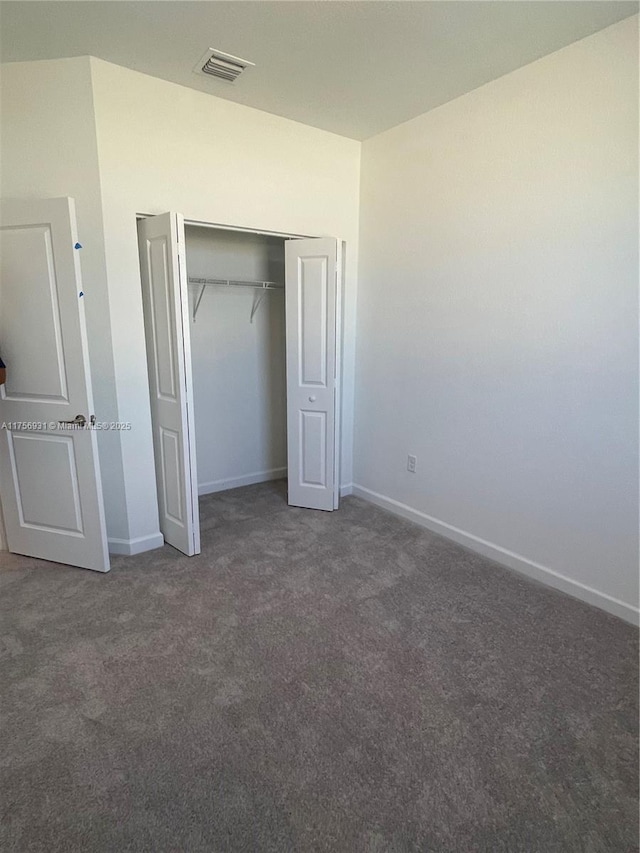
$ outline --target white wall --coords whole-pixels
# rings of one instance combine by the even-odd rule
[[[268,290],[250,323],[252,307],[260,291],[237,287],[206,287],[198,308],[195,322],[191,320],[191,334],[198,482],[200,494],[235,486],[284,476],[287,466],[284,300],[284,290]],[[194,277],[284,282],[284,239],[204,228],[186,227],[187,273]],[[200,291],[198,286],[189,286],[191,310]]]
[[[98,161],[89,59],[81,58],[54,61],[5,64],[0,79],[0,111],[2,116],[0,139],[0,194],[6,198],[35,198],[69,196],[75,198],[80,242],[84,245],[80,254],[96,417],[102,421],[118,420],[110,327]],[[119,432],[98,432],[98,443],[105,497],[107,529],[110,537],[128,538],[128,524],[123,497],[124,481],[120,450]]]
[[[154,475],[135,222],[136,213],[182,212],[187,219],[311,236],[334,235],[348,241],[345,298],[344,414],[342,482],[351,481],[354,341],[358,230],[360,143],[131,71],[93,58],[91,63],[106,246],[106,254],[119,418],[133,423],[134,429],[121,435],[130,537],[141,539],[157,532]]]
[[[517,568],[629,618],[638,616],[638,23],[637,15],[363,143],[362,156],[355,477],[362,493]],[[418,455],[418,473],[407,473],[407,453]]]

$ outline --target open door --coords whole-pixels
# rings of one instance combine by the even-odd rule
[[[314,509],[331,510],[338,508],[339,492],[338,458],[339,450],[339,341],[342,259],[342,243],[334,238],[288,240],[285,246],[285,262],[288,468],[288,501],[290,505]]]
[[[81,281],[74,204],[70,198],[40,200],[3,201],[0,206],[0,353],[6,365],[6,383],[0,387],[0,490],[8,548],[12,552],[104,572],[110,570],[96,436],[90,425],[94,414],[91,388],[83,294]]]
[[[193,410],[192,374],[184,229],[183,217],[175,213],[167,213],[140,220],[138,226],[143,299],[155,461],[161,531],[166,542],[188,556],[200,553],[200,536]]]

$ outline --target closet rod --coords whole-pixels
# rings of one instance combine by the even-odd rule
[[[198,284],[204,286],[238,286],[265,289],[283,289],[285,284],[269,281],[263,281],[243,280],[215,279],[188,277],[189,284]]]

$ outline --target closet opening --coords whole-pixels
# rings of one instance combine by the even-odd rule
[[[178,213],[139,218],[138,235],[160,528],[167,543],[190,555],[200,552],[199,502],[210,494],[260,482],[286,479],[287,502],[293,506],[330,511],[338,508],[340,437],[340,333],[343,244],[335,238],[298,238],[185,221]]]
[[[285,281],[285,239],[273,236],[185,225],[186,262],[187,266],[198,496],[246,485],[287,477]]]

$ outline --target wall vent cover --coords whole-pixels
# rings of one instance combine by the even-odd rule
[[[235,81],[246,68],[256,65],[251,62],[210,47],[204,55],[193,69],[195,73],[218,78],[231,83]]]

